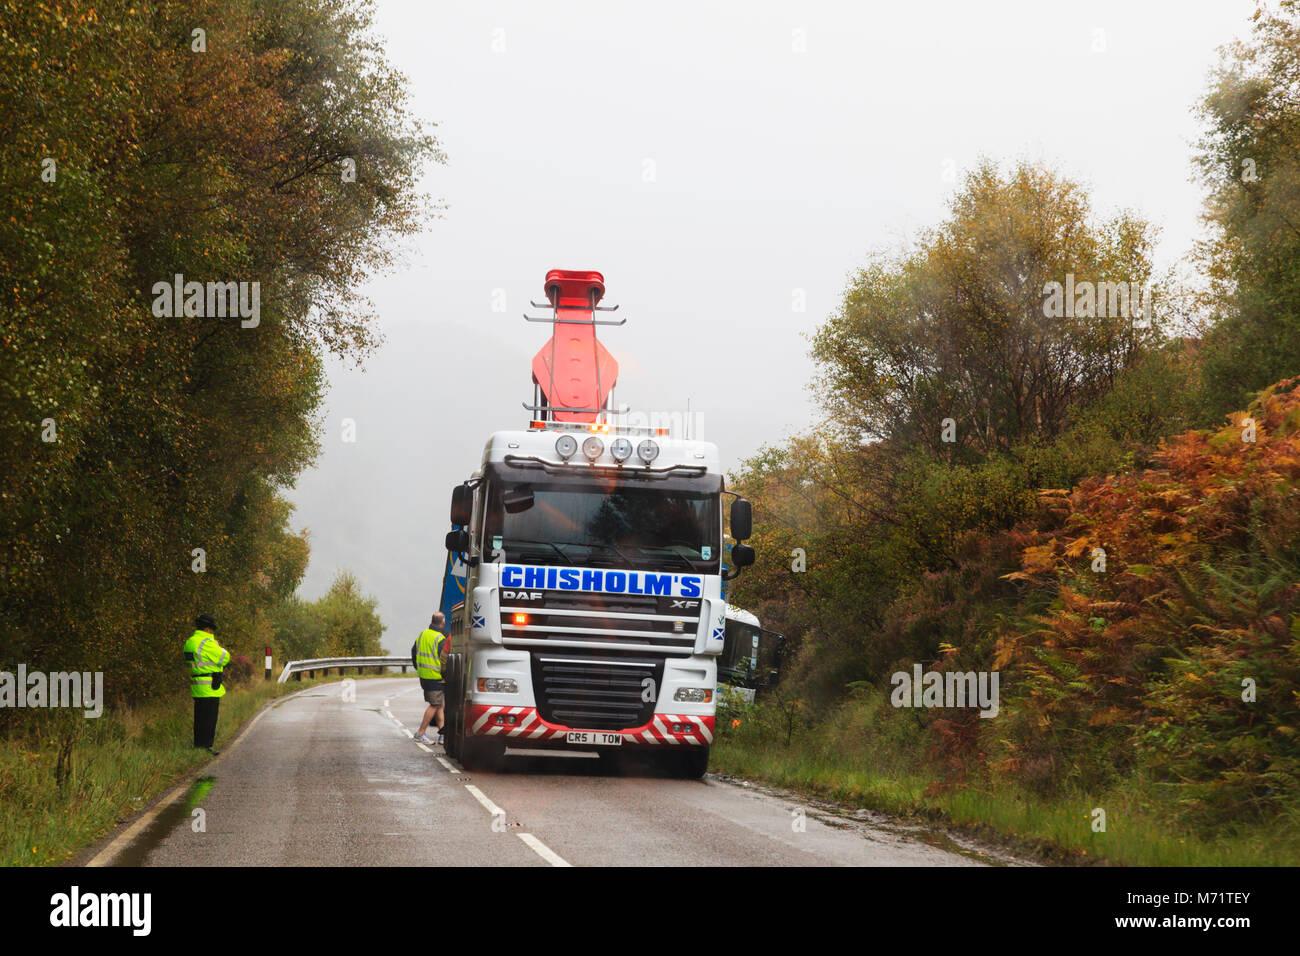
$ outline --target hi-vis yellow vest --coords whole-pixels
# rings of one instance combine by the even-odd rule
[[[441,651],[445,636],[439,632],[431,629],[426,629],[418,636],[416,652],[416,663],[418,676],[423,679],[442,680],[441,668]]]
[[[191,669],[191,695],[196,698],[225,696],[226,688],[223,682],[218,689],[213,690],[213,675],[222,672],[230,660],[230,653],[222,648],[211,633],[198,629],[187,641],[184,646],[184,656]]]

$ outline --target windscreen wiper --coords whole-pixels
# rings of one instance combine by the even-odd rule
[[[626,567],[631,568],[634,566],[632,560],[615,545],[611,543],[597,543],[588,545],[588,547],[605,549],[614,552],[620,559],[624,561]]]
[[[696,569],[694,561],[682,553],[672,549],[671,547],[659,546],[652,548],[648,546],[638,546],[643,553],[648,553],[653,551],[657,557],[662,552],[676,559],[684,565],[688,570],[695,571]]]
[[[573,566],[574,562],[570,559],[560,546],[553,542],[530,539],[511,538],[503,543],[503,548],[506,543],[533,545],[539,545],[548,546],[557,553],[566,564]]]

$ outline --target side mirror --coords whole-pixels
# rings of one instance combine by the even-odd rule
[[[748,545],[742,544],[734,544],[731,550],[731,563],[737,569],[752,565],[754,563],[756,554],[754,548]]]
[[[473,501],[473,490],[462,483],[453,489],[450,512],[450,520],[453,525],[468,526],[471,520]]]
[[[737,498],[732,502],[730,514],[730,531],[733,538],[737,541],[742,541],[750,537],[752,533],[752,511],[750,502],[742,498]],[[733,556],[736,549],[733,548]]]
[[[510,514],[517,514],[532,508],[534,504],[534,494],[530,488],[524,487],[513,489],[503,494],[503,503],[505,511]]]
[[[463,529],[459,529],[448,532],[445,539],[445,544],[447,551],[455,553],[463,553],[468,550],[470,542],[468,530]]]

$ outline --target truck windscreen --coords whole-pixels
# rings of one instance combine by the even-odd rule
[[[504,561],[535,564],[615,567],[642,570],[716,573],[718,567],[720,524],[718,495],[660,488],[578,486],[490,483],[485,514],[483,552],[489,561],[497,549],[504,551]]]

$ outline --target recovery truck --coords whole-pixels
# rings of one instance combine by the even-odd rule
[[[718,657],[724,646],[727,615],[722,582],[753,562],[750,503],[726,489],[715,444],[674,436],[667,427],[627,424],[628,415],[612,403],[619,365],[596,338],[596,326],[624,324],[603,318],[604,277],[599,272],[551,270],[544,281],[549,316],[524,318],[552,324],[552,337],[532,361],[533,399],[527,429],[497,432],[488,437],[478,469],[452,492],[447,568],[463,571],[448,625],[450,648],[445,667],[447,751],[467,768],[493,766],[511,749],[593,750],[606,755],[629,750],[649,751],[683,777],[703,776],[714,736]],[[723,497],[730,495],[731,568],[724,567]]]

